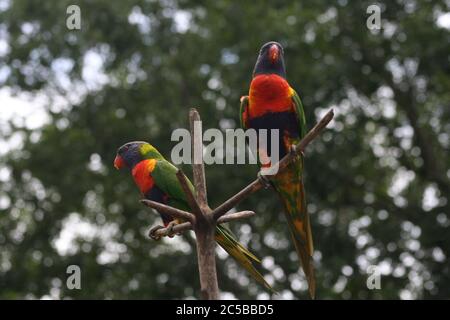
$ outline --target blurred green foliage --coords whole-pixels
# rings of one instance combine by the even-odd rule
[[[379,1],[383,26],[378,32],[366,29],[368,1],[196,1],[188,0],[142,1],[36,1],[16,0],[3,2],[0,17],[0,35],[9,48],[0,56],[1,84],[19,94],[25,92],[46,97],[45,109],[50,118],[45,126],[33,130],[11,121],[1,127],[2,140],[22,138],[21,146],[1,155],[0,172],[0,298],[40,298],[44,296],[67,298],[179,298],[200,296],[193,237],[153,242],[144,237],[150,225],[159,222],[155,214],[138,204],[139,194],[129,175],[111,168],[117,146],[134,139],[150,141],[168,156],[175,143],[170,140],[172,129],[187,126],[188,107],[198,107],[206,128],[232,128],[238,126],[239,97],[247,92],[259,46],[273,39],[284,44],[289,82],[302,96],[310,128],[331,106],[337,114],[329,129],[308,148],[306,160],[306,188],[315,241],[317,274],[317,297],[345,299],[450,298],[449,252],[450,96],[449,29],[437,26],[438,15],[449,11],[448,1]],[[243,242],[264,259],[262,270],[284,298],[307,298],[306,285],[288,235],[279,201],[274,193],[265,189],[245,201],[238,207],[257,211],[256,218],[231,225]],[[210,203],[215,206],[253,180],[258,168],[250,165],[223,166],[213,165],[206,167]],[[222,290],[242,299],[269,297],[219,251],[219,283]],[[84,221],[64,233],[72,236],[94,228],[90,236],[77,236],[69,251],[61,253],[56,244],[67,221]],[[78,264],[82,271],[82,290],[66,289],[66,269],[69,264]],[[78,4],[82,13],[81,30],[66,29],[67,5]],[[371,264],[380,266],[382,290],[367,290],[367,268]],[[100,75],[88,80],[93,58],[101,61]],[[0,112],[9,106],[0,104]]]

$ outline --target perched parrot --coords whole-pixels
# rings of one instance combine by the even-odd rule
[[[127,143],[119,148],[113,164],[117,170],[125,167],[130,169],[135,182],[143,195],[146,199],[169,205],[182,210],[190,211],[186,197],[176,176],[177,168],[163,157],[157,149],[147,142],[136,141]],[[260,262],[260,260],[241,244],[236,239],[230,230],[221,224],[216,226],[216,233],[215,238],[218,244],[229,254],[236,260],[238,264],[248,271],[253,278],[267,289],[273,293],[275,292],[256,269],[251,262]],[[169,216],[160,212],[161,217],[165,226],[172,226],[183,221],[175,221]],[[194,190],[192,183],[188,181],[190,188]]]
[[[261,47],[255,66],[248,96],[241,97],[240,114],[241,125],[244,130],[251,128],[256,130],[263,129],[272,130],[279,129],[279,143],[278,160],[288,153],[294,151],[293,145],[297,144],[306,134],[306,124],[303,106],[299,96],[290,86],[286,79],[286,72],[284,60],[284,52],[282,46],[276,42],[268,42]],[[315,298],[315,279],[313,265],[313,243],[310,222],[306,206],[304,185],[302,180],[303,170],[303,155],[301,155],[284,170],[270,179],[270,183],[278,193],[285,207],[285,212],[291,236],[308,282],[310,297]],[[258,143],[258,153],[260,157],[270,157],[270,138],[266,144]]]

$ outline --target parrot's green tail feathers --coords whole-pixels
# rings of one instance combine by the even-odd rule
[[[243,245],[236,241],[236,244],[239,248],[247,257],[255,262],[260,263],[261,263],[260,259],[258,258],[253,254],[246,248]]]
[[[276,294],[277,292],[266,282],[264,278],[257,270],[253,265],[252,261],[259,263],[261,261],[240,243],[236,240],[235,236],[228,229],[221,225],[218,225],[216,229],[216,234],[215,238],[219,245],[231,256],[236,260],[238,264],[242,267],[259,283],[271,292],[271,293]]]
[[[314,299],[315,295],[315,278],[313,264],[313,245],[311,229],[309,218],[306,208],[306,204],[304,187],[301,176],[301,165],[299,166],[299,162],[295,162],[289,167],[292,168],[279,173],[273,181],[275,188],[278,192],[284,204],[286,217],[288,222],[290,233],[297,253],[301,262],[302,268],[305,274],[308,283],[310,296]]]
[[[315,280],[315,276],[313,264],[313,259],[306,248],[304,242],[297,240],[298,230],[293,229],[291,224],[289,223],[291,231],[291,236],[293,240],[296,251],[301,261],[302,268],[305,274],[308,284],[309,293],[311,298],[314,299],[315,297],[315,291],[316,285]]]
[[[315,296],[315,279],[313,263],[313,256],[312,258],[313,250],[312,239],[309,224],[309,220],[305,221],[297,217],[298,212],[290,211],[286,213],[290,232],[297,253],[301,261],[302,268],[305,274],[308,283],[309,289],[309,294],[313,300]]]

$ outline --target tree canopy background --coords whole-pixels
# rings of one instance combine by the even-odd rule
[[[309,128],[331,107],[337,115],[327,131],[309,147],[306,153],[306,182],[308,207],[312,218],[319,298],[385,299],[450,298],[449,248],[450,140],[450,121],[449,1],[380,1],[382,29],[370,31],[366,26],[368,1],[195,1],[187,0],[143,1],[45,1],[0,1],[0,120],[0,298],[184,298],[200,296],[193,238],[178,237],[154,243],[145,237],[149,226],[160,222],[156,215],[138,203],[139,194],[128,173],[114,171],[112,164],[116,149],[127,140],[148,140],[168,156],[175,143],[169,139],[174,128],[187,127],[188,108],[198,106],[205,128],[237,128],[240,96],[247,93],[253,67],[260,45],[272,39],[284,44],[288,79],[303,99]],[[263,259],[261,270],[284,298],[307,298],[306,284],[288,234],[277,196],[268,189],[252,196],[238,207],[257,211],[257,217],[230,225],[244,243]],[[255,165],[212,165],[206,167],[210,204],[218,204],[250,182],[258,171]],[[218,248],[219,285],[225,298],[270,298]],[[26,99],[44,119],[39,127],[18,116],[5,117],[14,112],[4,93]],[[81,267],[82,290],[66,289],[66,268],[73,263]],[[66,29],[66,7],[75,3],[81,8],[81,30]],[[377,265],[382,274],[380,290],[369,290],[366,285],[368,265]]]

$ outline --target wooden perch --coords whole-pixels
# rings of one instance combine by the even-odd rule
[[[202,210],[211,211],[207,204],[207,191],[205,173],[203,161],[202,125],[199,113],[194,109],[190,109],[189,115],[190,123],[190,128],[191,136],[193,140],[192,147],[192,153],[194,158],[197,154],[200,159],[193,159],[193,179],[197,197],[200,204],[206,206],[201,208]]]
[[[190,188],[186,177],[180,169],[177,173],[177,177],[185,194],[192,212],[188,212],[149,200],[142,200],[141,202],[159,212],[164,213],[172,217],[187,221],[183,223],[165,228],[160,226],[151,229],[149,236],[154,239],[158,239],[164,236],[169,236],[189,230],[194,230],[196,237],[197,252],[201,289],[203,299],[219,299],[219,292],[217,280],[215,253],[215,228],[217,224],[235,221],[255,215],[254,211],[245,211],[233,213],[226,213],[251,194],[267,186],[271,176],[259,172],[258,178],[212,211],[207,202],[207,192],[203,156],[202,131],[200,116],[196,109],[191,109],[189,113],[190,126],[192,141],[192,163],[195,194]],[[331,109],[287,155],[272,167],[279,166],[277,173],[281,171],[303,151],[310,142],[318,136],[335,115]]]
[[[206,193],[206,182],[204,170],[202,132],[200,126],[200,130],[195,130],[197,125],[201,126],[200,117],[196,109],[191,109],[189,113],[191,134],[192,149],[194,150],[192,162],[194,183],[196,190],[196,194],[195,201],[190,201],[191,208],[194,212],[199,211],[196,216],[196,220],[193,226],[194,231],[196,235],[197,252],[201,290],[202,297],[206,300],[215,300],[219,299],[219,291],[217,278],[215,252],[216,243],[215,240],[215,233],[216,221],[210,219],[209,212],[210,210],[207,202]],[[197,155],[201,159],[195,159]],[[187,196],[189,193],[184,189]]]
[[[180,233],[193,229],[191,222],[185,222],[176,225],[171,229],[160,227],[162,228],[155,228],[150,234],[149,232],[149,237],[155,240],[157,240],[162,237]],[[217,221],[217,224],[219,224],[231,222],[254,216],[256,212],[250,211],[243,211],[239,212],[231,213],[221,216]],[[141,200],[141,202],[148,206],[153,208],[159,212],[165,213],[171,215],[170,210],[174,208],[167,206],[161,207],[160,206],[161,210],[157,209],[151,203],[146,200]]]
[[[161,203],[145,199],[144,199],[140,201],[142,203],[158,211],[158,212],[162,212],[176,219],[187,220],[190,222],[194,222],[195,218],[195,216],[189,212],[165,205]]]

